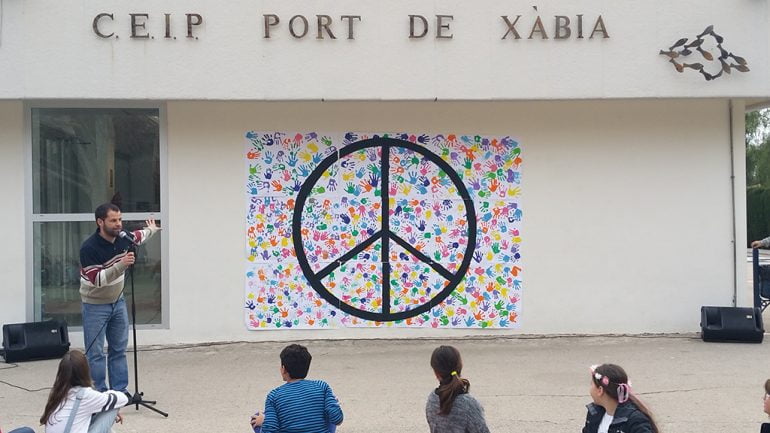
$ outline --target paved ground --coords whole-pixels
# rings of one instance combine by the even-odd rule
[[[762,413],[763,382],[770,376],[770,344],[731,344],[703,343],[694,335],[643,337],[570,337],[445,340],[375,340],[306,342],[314,357],[310,377],[327,379],[339,397],[346,417],[339,433],[384,433],[425,432],[424,400],[435,384],[429,365],[430,352],[439,344],[456,344],[465,358],[464,376],[471,380],[473,394],[483,403],[492,432],[578,432],[582,427],[588,395],[589,365],[611,361],[624,365],[630,374],[635,389],[654,411],[666,433],[755,433],[766,416]],[[166,419],[146,409],[124,408],[126,421],[115,432],[249,432],[248,416],[263,404],[265,392],[281,383],[278,372],[278,354],[284,343],[235,343],[183,348],[146,348],[139,351],[142,390],[172,416]],[[27,391],[9,385],[35,390],[51,386],[58,361],[40,361],[0,366],[0,409],[0,422],[4,430],[23,424],[35,426],[47,396],[47,390]]]
[[[492,432],[540,433],[577,432],[582,428],[588,396],[589,365],[612,361],[627,368],[635,389],[655,412],[664,433],[755,433],[767,418],[762,411],[763,383],[770,375],[770,339],[763,344],[703,343],[695,334],[666,336],[560,337],[532,338],[528,337],[451,340],[374,340],[305,342],[314,357],[310,377],[327,379],[339,397],[346,417],[339,433],[382,433],[427,432],[423,408],[426,396],[436,384],[429,366],[430,352],[439,344],[453,344],[462,351],[465,362],[464,374],[472,383],[471,392],[483,403]],[[280,384],[278,353],[285,343],[235,343],[186,347],[140,347],[140,384],[148,399],[158,399],[158,407],[172,415],[166,419],[146,409],[124,408],[125,424],[114,429],[118,433],[174,433],[219,432],[249,433],[248,416],[262,406],[266,392]],[[29,425],[43,431],[37,424],[59,361],[55,360],[0,365],[0,428],[7,432],[12,426]],[[761,258],[770,264],[770,252]],[[769,308],[764,321],[770,320]],[[751,276],[749,251],[749,285]]]

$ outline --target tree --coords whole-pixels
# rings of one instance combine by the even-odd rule
[[[749,243],[753,240],[760,239],[770,234],[770,110],[766,109],[746,113],[746,130],[745,134],[746,148],[747,217],[747,234]]]
[[[747,112],[746,117],[746,131],[745,135],[746,145],[746,178],[747,186],[763,185],[770,188],[770,109]]]

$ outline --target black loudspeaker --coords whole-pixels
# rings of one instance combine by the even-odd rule
[[[764,329],[762,316],[760,308],[721,307],[712,306],[701,306],[701,321],[702,339],[707,342],[716,341],[735,341],[760,343],[763,341]]]
[[[58,320],[51,321],[3,325],[3,342],[4,358],[7,363],[30,360],[60,358],[69,350],[70,345],[66,321]]]

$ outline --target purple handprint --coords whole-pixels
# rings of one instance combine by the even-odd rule
[[[268,134],[264,134],[263,137],[263,143],[267,146],[271,146],[274,144],[274,140],[272,135]]]

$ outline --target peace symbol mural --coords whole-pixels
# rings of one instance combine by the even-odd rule
[[[519,325],[522,287],[521,238],[521,149],[518,142],[508,137],[457,135],[287,133],[250,131],[246,135],[246,277],[245,316],[248,329],[281,329],[356,326],[465,327],[471,328],[510,327]]]

